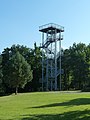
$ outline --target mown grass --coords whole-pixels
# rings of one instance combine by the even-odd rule
[[[75,93],[55,92],[37,92],[35,93],[26,93],[15,95],[6,96],[4,97],[0,97],[0,120],[90,120],[90,93]]]

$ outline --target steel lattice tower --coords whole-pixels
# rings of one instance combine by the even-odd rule
[[[61,91],[61,75],[62,71],[61,66],[61,40],[63,39],[61,33],[64,32],[64,27],[61,26],[56,24],[50,23],[51,24],[47,24],[39,27],[39,31],[42,32],[42,42],[40,47],[42,48],[42,82],[41,80],[42,86],[42,91],[45,90],[58,90],[57,85],[57,77],[60,76],[59,79],[60,79],[59,82],[60,83],[59,88]]]

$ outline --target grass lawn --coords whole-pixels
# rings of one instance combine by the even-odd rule
[[[76,93],[72,92],[68,93],[62,92],[36,92],[34,93],[24,93],[16,95],[12,95],[3,97],[0,97],[0,120],[90,120],[90,93]]]

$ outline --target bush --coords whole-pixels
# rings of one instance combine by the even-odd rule
[[[90,92],[90,87],[86,87],[82,89],[82,92]]]
[[[0,96],[4,96],[5,94],[5,88],[4,87],[0,85]]]

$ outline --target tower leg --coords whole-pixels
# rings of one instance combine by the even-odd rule
[[[44,84],[43,86],[44,82],[44,58],[43,51],[43,47],[42,50],[42,92],[43,90]],[[42,33],[42,47],[44,43],[44,33]]]
[[[60,31],[59,38],[60,36],[59,47],[59,51],[60,55],[59,53],[60,59],[60,67],[59,65],[60,69],[60,92],[62,88],[61,87],[61,81],[62,83],[61,78],[61,33]]]
[[[57,46],[56,33],[56,29],[55,31],[55,90],[57,90]]]

